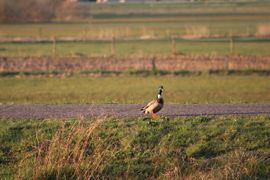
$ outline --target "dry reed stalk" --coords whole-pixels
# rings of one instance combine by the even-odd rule
[[[187,26],[185,27],[186,33],[186,35],[184,36],[188,37],[193,38],[191,37],[195,38],[204,37],[209,37],[211,33],[210,32],[209,28],[206,26],[201,25],[197,26]]]
[[[34,157],[33,166],[34,166],[33,173],[33,179],[37,179],[42,177],[44,172],[50,172],[56,169],[58,179],[64,166],[68,165],[75,170],[74,172],[77,177],[81,177],[82,176],[81,172],[81,168],[83,164],[83,157],[88,146],[92,135],[94,131],[104,120],[100,118],[93,121],[90,125],[86,125],[81,122],[81,119],[68,128],[65,127],[64,122],[59,129],[48,143],[47,148],[44,148],[40,145],[34,153],[30,153],[28,157]],[[19,179],[22,177],[22,173],[18,172],[17,178]],[[97,162],[97,166],[94,168],[98,168],[99,164]],[[20,162],[23,164],[25,160]]]
[[[256,37],[257,36],[270,36],[270,24],[268,23],[263,23],[265,24],[261,24],[257,25]]]

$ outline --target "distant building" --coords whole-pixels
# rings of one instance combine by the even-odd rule
[[[125,0],[96,0],[97,3],[101,3],[114,2],[124,3],[127,1]]]
[[[95,2],[100,3],[107,3],[109,1],[107,0],[98,0]]]
[[[71,2],[71,3],[80,1],[78,0],[64,0],[67,2]]]

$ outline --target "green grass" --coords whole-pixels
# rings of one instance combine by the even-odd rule
[[[203,75],[199,76],[159,76],[137,77],[132,76],[116,77],[83,77],[79,76],[50,78],[46,77],[14,78],[0,78],[0,103],[60,103],[145,103],[156,96],[156,88],[160,85],[164,85],[165,89],[164,95],[166,103],[265,103],[270,102],[270,80],[268,76],[258,76],[254,75],[246,76],[215,76]]]
[[[54,179],[58,177],[69,179],[109,178],[140,179],[152,178],[167,179],[218,179],[222,178],[235,179],[269,179],[270,169],[269,157],[270,153],[269,136],[270,120],[269,116],[236,117],[235,116],[213,117],[198,116],[186,118],[170,118],[162,117],[150,123],[148,118],[124,119],[107,118],[97,119],[69,119],[65,120],[57,119],[0,119],[0,176],[4,179]]]
[[[87,20],[82,22],[82,18],[76,19],[72,22],[68,22],[29,24],[0,24],[0,38],[28,37],[37,38],[60,38],[67,37],[106,40],[110,39],[114,37],[118,40],[116,44],[116,52],[118,56],[147,55],[167,55],[171,53],[171,44],[170,40],[171,36],[176,36],[180,37],[188,35],[192,37],[229,37],[230,35],[239,36],[258,36],[269,35],[270,24],[269,3],[248,3],[243,2],[233,3],[216,3],[212,2],[208,4],[197,2],[195,3],[186,3],[128,4],[110,4],[106,5],[82,3],[77,9],[79,15],[81,10],[85,11]],[[111,47],[110,42],[98,42],[95,41],[87,43],[81,42],[58,43],[56,55],[61,56],[81,55],[90,56],[102,56],[111,54]],[[0,56],[53,56],[53,45],[50,43],[35,44],[29,43],[18,44],[0,43]],[[182,42],[177,42],[177,48],[181,53],[199,55],[213,55],[211,54],[225,55],[230,54],[229,46],[229,42]],[[236,43],[236,53],[243,55],[269,55],[269,41],[265,42],[255,42],[242,42]],[[151,41],[119,41],[125,39],[157,38],[168,40]]]
[[[265,13],[269,12],[267,8],[269,7],[269,1],[215,1],[205,2],[201,1],[187,2],[180,2],[180,3],[176,1],[167,3],[163,3],[147,2],[145,3],[131,3],[97,4],[82,3],[78,5],[81,7],[88,8],[94,14],[107,14],[105,13],[118,14],[116,13],[127,15],[127,14],[136,15],[141,13],[150,14],[165,14],[184,13],[182,14],[188,13],[193,14],[208,13],[210,14],[223,12],[224,13],[228,13],[232,12],[237,13],[249,12],[258,13],[258,12]]]
[[[118,38],[129,37],[138,37],[148,35],[155,35],[161,37],[167,37],[171,35],[179,35],[194,34],[189,30],[192,29],[196,33],[200,32],[201,28],[206,29],[209,34],[226,35],[232,33],[236,35],[243,34],[255,35],[259,25],[269,25],[270,16],[269,12],[270,2],[262,1],[264,2],[212,2],[205,4],[204,2],[184,3],[161,3],[115,4],[99,4],[81,3],[75,9],[76,18],[66,22],[60,19],[53,23],[23,24],[0,24],[0,37],[82,37],[101,38],[114,36]]]
[[[110,41],[92,41],[90,42],[60,42],[56,43],[56,49],[54,54],[54,47],[52,43],[0,43],[0,56],[11,56],[15,57],[24,56],[52,56],[56,55],[61,57],[74,56],[108,56],[112,54]],[[172,44],[170,40],[140,40],[136,41],[116,41],[115,46],[115,54],[118,56],[147,56],[151,55],[160,56],[167,56],[172,54]],[[178,40],[176,43],[176,51],[183,54],[190,55],[230,55],[231,53],[229,40],[224,39],[219,41],[220,40],[212,40],[207,41],[197,40]],[[269,48],[270,44],[270,40],[261,41],[256,39],[251,41],[239,41],[234,43],[234,53],[244,55],[262,55],[269,56],[270,54]]]
[[[204,33],[211,35],[228,35],[232,33],[235,35],[244,34],[255,35],[259,26],[262,25],[269,25],[269,21],[270,17],[240,17],[240,19],[233,20],[233,18],[215,17],[215,19],[210,19],[214,17],[202,17],[198,16],[192,17],[187,17],[174,17],[162,19],[157,18],[160,22],[152,18],[151,19],[139,18],[133,19],[125,18],[118,21],[105,19],[100,22],[86,23],[65,23],[37,24],[0,24],[0,37],[77,37],[100,38],[109,38],[113,36],[120,39],[123,38],[137,38],[148,35],[154,35],[160,37],[169,37],[172,35],[185,35],[200,34],[202,29]]]

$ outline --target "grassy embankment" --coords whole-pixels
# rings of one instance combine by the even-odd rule
[[[89,179],[89,177],[102,178],[135,178],[143,179],[147,178],[176,179],[249,179],[270,179],[270,146],[269,142],[270,132],[270,120],[268,116],[243,117],[226,116],[228,117],[201,117],[179,118],[170,119],[163,117],[153,122],[149,123],[147,119],[116,119],[112,118],[98,119],[70,119],[66,120],[52,119],[39,120],[33,119],[0,119],[0,176],[5,179],[11,179],[15,178],[22,179],[54,179],[58,177],[70,179]]]
[[[162,84],[165,88],[164,96],[167,103],[270,103],[270,80],[268,76],[258,76],[254,75],[248,76],[202,76],[159,76],[137,77],[132,76],[114,77],[85,77],[79,76],[50,78],[46,77],[14,78],[0,78],[0,102],[3,103],[58,103],[60,104],[65,103],[145,103],[156,96],[156,87]]]

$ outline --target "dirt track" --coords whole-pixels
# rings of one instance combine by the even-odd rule
[[[121,104],[110,104],[88,105],[77,105],[72,105],[0,105],[0,117],[15,118],[65,118],[88,117],[106,116],[127,117],[139,117],[143,116],[140,111],[142,105],[134,104],[129,104],[125,105]],[[215,115],[257,115],[261,114],[270,115],[270,104],[205,104],[189,105],[171,104],[165,106],[160,112],[159,114],[165,116],[189,116],[208,115],[210,116]]]

